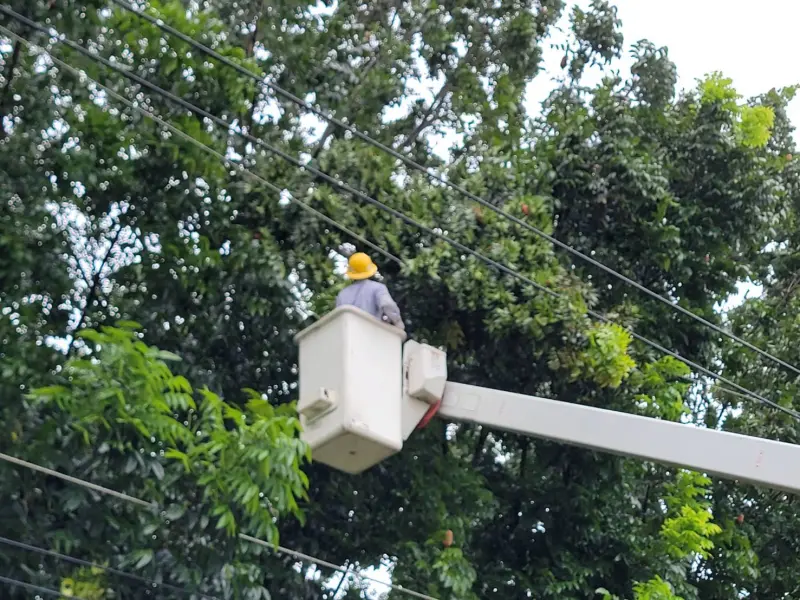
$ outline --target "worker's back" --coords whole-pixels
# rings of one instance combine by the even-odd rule
[[[337,307],[344,305],[351,305],[365,311],[377,318],[381,319],[383,315],[381,307],[379,303],[379,298],[382,293],[389,293],[385,285],[370,279],[355,281],[343,289],[338,295],[336,303]]]
[[[338,295],[336,301],[336,306],[352,305],[370,314],[379,320],[384,320],[384,316],[391,323],[399,327],[403,328],[402,320],[398,309],[385,285],[371,279],[355,281],[341,291]]]

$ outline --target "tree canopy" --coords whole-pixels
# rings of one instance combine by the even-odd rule
[[[345,258],[364,244],[291,202],[288,193],[400,260],[374,255],[415,339],[447,348],[449,378],[458,381],[797,443],[796,421],[740,396],[632,337],[630,329],[789,408],[795,405],[796,376],[554,247],[550,243],[245,77],[112,1],[12,0],[6,6],[54,30],[47,37],[5,15],[0,23],[34,46],[0,33],[0,391],[3,424],[0,451],[157,504],[160,510],[141,509],[11,465],[2,466],[0,533],[10,538],[221,598],[366,598],[357,578],[344,578],[236,537],[243,532],[353,569],[386,564],[395,583],[444,600],[490,598],[670,600],[796,597],[800,531],[791,495],[478,427],[436,423],[412,436],[403,452],[357,477],[337,473],[310,461],[294,410],[298,368],[294,335],[332,307]],[[274,84],[342,120],[492,204],[602,262],[685,308],[794,364],[800,364],[798,320],[800,170],[785,109],[796,89],[774,89],[748,100],[719,72],[680,92],[668,49],[622,39],[620,16],[607,0],[581,11],[558,0],[314,2],[152,0],[136,6]],[[0,564],[5,575],[85,599],[151,597],[142,583],[0,545]],[[236,132],[244,132],[521,274],[555,296],[515,278],[292,164]],[[571,26],[560,78],[535,116],[523,108],[527,82],[539,75],[543,50],[563,16]],[[58,43],[59,34],[231,124],[222,128]],[[213,156],[113,97],[95,80],[222,154]],[[727,313],[718,310],[744,280],[762,285],[764,293]],[[437,133],[459,139],[446,157],[432,150]],[[634,66],[622,75],[610,67],[623,52],[632,52]],[[589,68],[605,74],[597,86],[584,83]],[[26,598],[24,589],[7,588],[6,598]]]

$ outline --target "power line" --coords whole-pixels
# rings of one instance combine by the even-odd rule
[[[370,581],[387,587],[391,590],[396,591],[424,600],[439,600],[434,597],[411,590],[402,586],[385,582],[373,577],[351,571],[346,568],[313,556],[259,539],[239,532],[238,538],[249,543],[262,546],[302,561],[307,561],[323,567],[334,569],[339,572],[349,572],[361,580]],[[158,508],[157,503],[150,503],[134,497],[102,487],[85,480],[71,477],[66,480],[74,484],[115,497],[120,498],[137,505]],[[51,470],[26,461],[0,454],[0,459],[8,462],[44,473],[52,472]]]
[[[245,139],[262,147],[298,168],[306,171],[359,199],[432,236],[472,256],[503,273],[511,276],[554,298],[564,298],[563,294],[550,289],[534,281],[528,277],[429,227],[398,211],[320,170],[304,164],[298,159],[254,136],[230,125],[222,119],[143,78],[94,53],[60,34],[55,37],[56,42],[71,48],[93,61],[98,62],[167,99]],[[729,379],[637,333],[627,326],[621,325],[592,309],[586,309],[588,315],[604,323],[616,325],[624,329],[635,339],[662,353],[677,359],[707,376],[726,384],[755,399],[800,421],[800,413],[743,387]],[[0,11],[44,34],[51,35],[50,31],[40,24],[17,13],[5,5],[0,5]]]
[[[185,595],[194,595],[212,600],[221,600],[214,596],[162,582],[158,582],[124,571],[81,559],[57,552],[0,536],[0,543],[20,549],[55,558],[63,561],[82,566],[96,569],[133,580],[148,586],[148,588],[156,590],[160,588],[173,591]]]
[[[154,508],[155,505],[120,492],[115,491],[105,487],[91,483],[89,483],[51,469],[46,468],[0,452],[0,460],[21,466],[33,470],[38,471],[47,475],[58,478],[71,483],[82,485],[98,493],[110,495],[146,508]]]
[[[346,575],[352,575],[359,579],[369,581],[390,587],[413,597],[428,600],[437,600],[431,596],[414,591],[399,585],[388,584],[376,578],[370,577],[357,572],[347,567],[343,567],[300,552],[283,548],[282,552],[300,560],[310,561],[318,565],[333,569]],[[243,534],[239,534],[240,538],[255,544],[261,545],[267,547],[272,547],[270,544],[259,539]]]
[[[61,592],[49,588],[43,587],[25,582],[3,576],[0,576],[0,582],[4,583],[8,585],[25,589],[41,594],[49,596],[54,596],[59,598],[63,598]],[[70,600],[86,600],[82,598],[75,596],[70,596]]]
[[[349,569],[300,552],[272,544],[245,534],[239,534],[240,539],[269,548],[288,555],[336,570],[346,575],[350,573],[360,579],[374,582],[402,592],[415,597],[431,600],[437,600],[433,597],[410,590],[401,586],[389,584],[377,579],[358,573],[354,573]],[[543,287],[515,271],[466,247],[416,222],[395,210],[395,216],[416,225],[429,233],[474,256],[482,258],[489,265],[518,278],[538,289],[555,297],[562,297],[562,295]],[[740,386],[669,350],[625,328],[637,339],[669,355],[690,365],[711,377],[748,392],[745,397],[758,399],[797,418],[800,416],[794,411],[787,409]],[[0,454],[0,459],[10,462],[61,478],[72,483],[76,483],[98,492],[113,495],[125,500],[149,507],[153,505],[107,488],[64,475],[59,473],[7,455]],[[9,543],[37,551],[42,551],[50,555],[97,567],[113,573],[138,579],[142,581],[150,581],[125,572],[84,561],[42,549],[12,541],[5,538],[0,538],[0,542]],[[227,164],[228,160],[219,153],[152,114],[131,103],[126,101],[129,106],[152,118],[177,134],[218,156]],[[61,595],[58,592],[0,576],[0,581],[13,585],[18,585],[52,595]],[[356,195],[364,195],[335,180],[323,172],[314,169],[315,174],[331,182],[338,187]],[[586,310],[589,315],[608,323],[615,324],[612,320],[591,310]],[[257,178],[279,194],[283,191],[247,170],[242,170]],[[80,71],[47,53],[54,61],[80,75]],[[110,92],[121,100],[126,100],[105,86],[87,77],[91,81],[100,87]],[[169,93],[153,84],[142,83],[155,91],[160,90],[169,96]],[[21,16],[0,5],[0,9],[15,18]],[[22,39],[5,28],[0,25],[0,30],[17,39]],[[186,592],[169,584],[152,582],[155,585],[159,585]],[[36,27],[39,31],[46,32],[46,30]],[[123,75],[128,76],[129,74],[120,70]],[[214,120],[218,120],[212,115],[208,116]],[[339,226],[335,221],[329,219],[329,221]],[[399,261],[396,257],[389,255],[389,257]],[[297,164],[301,169],[305,167],[301,164]],[[237,134],[242,135],[239,131],[234,130]],[[294,199],[292,199],[302,205],[303,203]],[[110,63],[105,65],[114,68]],[[58,43],[66,43],[63,39]],[[214,598],[212,595],[204,597]],[[383,253],[382,249],[375,248]],[[203,111],[197,107],[193,108]]]
[[[720,392],[728,394],[737,397],[751,399],[746,395],[741,393],[733,390],[728,389],[722,386],[717,386],[717,390]]]
[[[724,328],[677,304],[653,290],[584,253],[564,242],[482,198],[399,152],[307,102],[276,84],[269,81],[266,74],[259,75],[238,64],[159,19],[135,8],[125,0],[111,0],[116,4],[126,10],[139,16],[168,34],[178,38],[200,51],[260,84],[264,85],[295,104],[353,135],[399,160],[408,166],[424,174],[430,179],[446,186],[506,219],[544,239],[553,245],[600,269],[641,292],[757,353],[763,357],[800,375],[800,369],[751,343]]]
[[[97,86],[129,107],[166,128],[186,141],[215,156],[227,167],[234,163],[222,154],[147,110],[132,102],[108,87],[87,77],[84,73],[43,50],[55,63],[74,74],[78,78],[85,77]],[[400,258],[396,256],[299,199],[287,191],[289,201],[295,204],[316,218],[325,222],[354,239],[371,248],[383,256],[402,266],[406,263]],[[261,176],[239,165],[239,171],[257,181],[282,198],[284,191]],[[28,41],[0,25],[0,30],[6,35],[27,45],[31,45]]]

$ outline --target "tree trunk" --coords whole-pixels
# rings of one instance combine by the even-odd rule
[[[330,121],[312,154],[313,159],[315,160],[323,149],[325,144],[337,129],[337,125],[331,122]],[[352,96],[360,91],[363,83],[369,73],[379,62],[377,55],[366,65],[359,80],[347,96]]]
[[[472,463],[473,467],[477,467],[479,463],[481,458],[484,445],[489,433],[488,427],[481,427],[477,443],[473,453]]]

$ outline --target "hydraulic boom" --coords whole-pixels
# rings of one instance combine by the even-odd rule
[[[682,467],[725,478],[800,494],[800,446],[571,403],[461,384],[447,381],[446,354],[440,350],[408,339],[402,330],[392,327],[349,305],[330,313],[296,336],[299,343],[300,393],[298,408],[304,428],[303,437],[310,444],[315,460],[349,473],[360,473],[402,449],[405,440],[434,414],[446,420],[465,422],[648,461]]]
[[[447,383],[438,417],[457,422],[471,422],[492,428],[663,464],[682,467],[720,477],[800,494],[800,446],[769,440],[581,405],[454,383]]]

